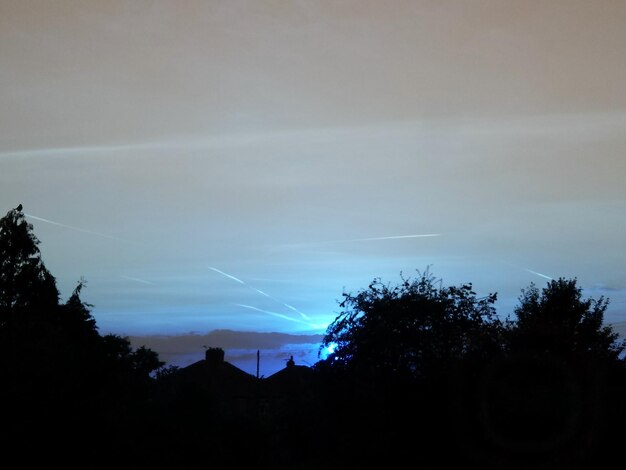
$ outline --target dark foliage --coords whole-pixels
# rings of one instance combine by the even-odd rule
[[[503,324],[494,313],[495,294],[478,299],[470,286],[442,287],[427,272],[394,288],[376,281],[358,294],[344,294],[343,311],[328,328],[323,345],[336,344],[335,353],[315,366],[320,377],[334,393],[319,397],[327,420],[341,426],[343,439],[330,450],[345,467],[376,461],[398,463],[417,459],[426,469],[469,462],[490,468],[580,468],[612,459],[602,450],[615,436],[622,435],[618,417],[623,404],[625,369],[621,355],[624,345],[603,321],[607,300],[584,299],[575,279],[551,281],[542,292],[532,285],[521,296],[515,319]],[[346,454],[346,448],[357,450]]]
[[[449,368],[453,362],[468,357],[476,357],[497,351],[500,345],[501,324],[496,316],[493,305],[496,300],[495,293],[479,300],[469,284],[453,287],[437,286],[438,282],[427,271],[413,280],[407,279],[399,286],[391,287],[376,279],[364,290],[356,294],[344,294],[344,299],[340,306],[346,310],[328,327],[323,346],[336,345],[335,351],[329,359],[333,366],[353,370],[363,369],[367,373],[383,373],[422,381],[430,375]]]
[[[37,452],[48,462],[88,468],[119,464],[124,455],[124,467],[231,468],[242,467],[300,469],[335,467],[346,469],[378,467],[434,469],[460,466],[499,469],[548,469],[607,468],[618,463],[626,410],[626,368],[622,357],[626,346],[603,322],[608,300],[585,299],[575,279],[551,281],[542,291],[533,285],[523,291],[513,319],[502,323],[495,310],[496,294],[478,298],[470,283],[446,288],[427,271],[392,287],[377,279],[357,294],[343,294],[342,311],[325,333],[324,345],[336,344],[335,353],[310,369],[289,362],[287,368],[266,379],[256,379],[224,361],[223,349],[207,348],[206,359],[186,368],[164,367],[157,354],[144,346],[134,350],[127,339],[116,335],[100,335],[88,304],[81,300],[82,279],[65,303],[60,303],[54,277],[45,269],[32,228],[19,205],[0,220],[0,407],[0,453],[6,462],[17,456],[26,466]]]
[[[55,281],[43,264],[38,247],[39,242],[32,232],[32,225],[27,222],[20,206],[11,210],[0,220],[0,306],[1,310],[29,307],[48,307],[57,305],[59,295]]]
[[[602,297],[598,299],[584,299],[581,288],[577,284],[576,279],[559,279],[550,281],[541,292],[534,284],[522,292],[519,306],[515,309],[516,321],[510,326],[510,350],[515,351],[545,353],[583,360],[602,360],[608,363],[618,361],[620,354],[624,349],[624,343],[618,340],[618,335],[609,327],[604,325],[604,314],[608,305],[608,300]]]
[[[97,452],[98,448],[88,436],[97,431],[126,435],[129,431],[122,425],[129,412],[148,399],[147,383],[151,380],[149,374],[162,365],[155,353],[145,348],[133,351],[128,340],[120,337],[100,336],[89,306],[79,296],[85,284],[82,280],[65,303],[60,303],[55,280],[43,263],[31,225],[26,222],[21,205],[0,219],[0,375],[3,385],[0,389],[0,402],[3,407],[0,442],[5,450],[19,450],[22,446],[51,444],[71,440],[84,444],[83,452]],[[65,423],[63,434],[55,430],[60,422]]]

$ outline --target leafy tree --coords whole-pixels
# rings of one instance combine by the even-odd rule
[[[152,372],[162,365],[155,352],[143,347],[134,351],[127,339],[112,335],[102,336],[98,334],[96,322],[90,311],[91,305],[83,302],[80,296],[85,283],[82,279],[66,302],[61,304],[55,280],[43,263],[32,225],[26,222],[21,204],[0,220],[0,374],[7,385],[0,389],[0,401],[22,403],[30,409],[32,420],[39,420],[43,412],[50,413],[56,408],[61,413],[100,402],[109,391],[128,389],[144,390]],[[18,418],[23,426],[28,427],[25,411],[20,409]],[[101,403],[98,407],[105,410],[107,404]]]
[[[128,338],[113,334],[109,334],[102,337],[102,345],[104,354],[108,363],[115,368],[120,368],[139,377],[145,378],[165,364],[160,360],[157,353],[143,346],[133,350]]]
[[[315,366],[323,383],[320,389],[333,391],[322,395],[321,413],[328,422],[341,423],[342,437],[339,444],[331,450],[343,465],[353,468],[378,459],[384,460],[388,466],[402,466],[419,456],[421,463],[438,457],[432,452],[443,438],[450,442],[450,394],[465,385],[464,376],[457,381],[458,371],[475,370],[474,364],[501,352],[502,340],[502,326],[495,314],[495,293],[479,298],[470,284],[445,287],[427,271],[393,286],[385,284],[377,278],[365,289],[353,294],[346,292],[340,305],[343,310],[326,331],[322,347],[335,346],[335,352]],[[348,454],[344,449],[354,450]]]
[[[470,428],[486,430],[487,442],[485,446],[500,453],[512,462],[526,461],[529,468],[572,468],[588,459],[583,466],[596,466],[590,460],[597,458],[595,447],[599,441],[606,438],[605,432],[613,424],[605,418],[620,407],[619,389],[623,391],[624,365],[620,358],[624,345],[610,327],[604,326],[603,319],[609,300],[584,298],[576,279],[561,279],[549,281],[546,287],[540,290],[533,284],[522,292],[515,313],[516,319],[508,324],[506,335],[506,352],[503,357],[487,365],[481,375],[481,380],[477,388],[481,392],[476,420]],[[466,403],[462,409],[466,411],[472,408]]]
[[[329,356],[329,362],[334,365],[350,369],[365,369],[370,373],[375,370],[419,379],[443,365],[462,358],[483,355],[499,348],[499,335],[501,325],[495,314],[494,304],[497,295],[491,294],[483,298],[477,298],[470,283],[455,287],[443,287],[426,271],[414,279],[404,279],[400,285],[391,287],[376,279],[366,289],[355,294],[344,293],[344,299],[340,305],[344,310],[327,329],[322,346],[336,345],[335,352]]]
[[[32,232],[33,226],[26,221],[21,204],[18,207],[9,211],[0,221],[0,309],[10,309],[24,307],[47,307],[57,305],[59,296],[54,278],[44,266],[38,246],[39,241]]]
[[[156,371],[156,379],[160,381],[168,380],[177,375],[180,371],[180,367],[175,365],[169,365],[167,366],[163,366],[159,367]]]
[[[549,282],[541,291],[533,284],[521,293],[520,304],[515,311],[517,321],[512,324],[510,334],[511,348],[516,351],[522,350],[553,354],[601,359],[617,360],[625,347],[623,342],[618,341],[618,334],[613,332],[611,327],[603,325],[604,314],[610,302],[602,296],[598,299],[583,298],[582,290],[577,284],[577,279],[560,279]]]

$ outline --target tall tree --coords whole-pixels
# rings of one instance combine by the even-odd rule
[[[46,307],[53,306],[58,304],[59,295],[54,278],[45,267],[38,247],[39,241],[32,232],[33,228],[31,224],[27,222],[21,204],[16,208],[11,210],[0,220],[0,309],[11,309],[25,307]]]
[[[138,380],[148,379],[151,372],[162,365],[156,353],[143,347],[134,352],[128,340],[110,335],[102,337],[98,334],[96,322],[90,311],[90,305],[82,301],[80,295],[85,283],[82,278],[65,304],[59,304],[59,295],[54,278],[44,265],[38,246],[39,242],[19,205],[0,220],[0,372],[5,371],[5,377],[13,376],[17,394],[21,394],[21,389],[34,389],[42,383],[55,384],[55,390],[68,396],[68,388],[85,391],[94,385],[106,371],[109,379]]]

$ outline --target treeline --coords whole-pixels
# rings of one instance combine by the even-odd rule
[[[316,365],[334,391],[332,400],[342,418],[342,443],[361,450],[354,457],[362,464],[374,460],[414,463],[416,468],[475,463],[490,468],[601,468],[620,461],[626,400],[626,364],[623,359],[624,343],[602,320],[609,302],[605,299],[586,299],[575,279],[552,280],[542,290],[533,285],[523,291],[513,317],[503,321],[495,312],[495,293],[478,299],[470,284],[445,288],[427,272],[392,288],[376,280],[366,289],[356,294],[344,294],[343,311],[327,330],[325,345],[336,344],[336,353]],[[341,450],[344,444],[333,449],[347,466],[353,465]]]
[[[244,388],[212,381],[190,380],[189,372],[163,367],[156,353],[146,348],[133,349],[124,337],[99,334],[89,306],[80,299],[82,280],[67,301],[61,302],[54,278],[43,264],[32,228],[19,205],[0,220],[0,395],[2,410],[0,453],[6,461],[18,455],[24,465],[45,455],[47,461],[81,465],[85,468],[119,465],[125,468],[172,465],[183,468],[240,467],[302,469],[326,467],[443,468],[450,466],[533,469],[604,468],[619,462],[626,417],[626,367],[623,342],[602,321],[609,301],[585,298],[575,279],[551,280],[542,290],[533,285],[523,291],[513,317],[505,320],[495,314],[496,294],[478,298],[470,285],[445,287],[427,271],[394,287],[375,280],[361,292],[344,294],[341,313],[327,330],[323,346],[335,348],[333,354],[310,369],[295,368],[272,383],[253,382]]]

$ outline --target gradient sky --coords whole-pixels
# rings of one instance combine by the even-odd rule
[[[498,291],[500,314],[511,313],[522,287],[561,276],[577,276],[589,296],[607,295],[613,300],[606,319],[613,322],[626,321],[626,4],[623,0],[295,1],[51,1],[0,0],[0,213],[22,203],[40,239],[45,262],[66,298],[81,275],[89,281],[84,298],[92,304],[100,330],[136,336],[205,333],[216,329],[289,333],[321,333],[338,312],[341,293],[366,287],[374,276],[393,283],[427,266],[448,285],[471,281],[479,294]],[[389,238],[409,235],[439,235],[427,237]]]

